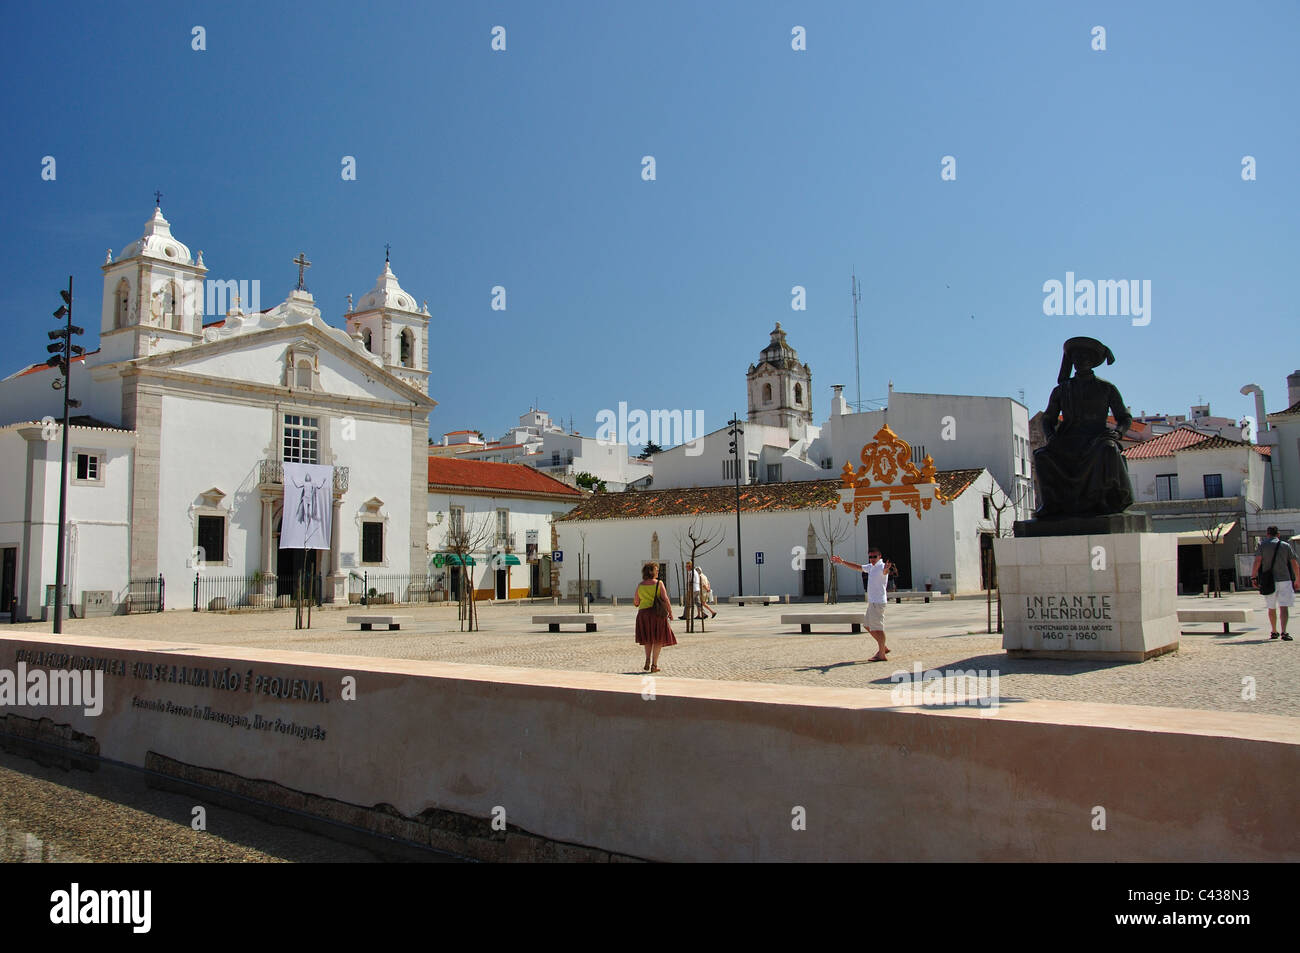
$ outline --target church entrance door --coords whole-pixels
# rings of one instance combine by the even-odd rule
[[[15,613],[17,548],[12,547],[0,549],[0,612],[9,613]]]
[[[895,581],[896,589],[909,590],[913,588],[910,552],[910,522],[912,517],[907,514],[868,515],[867,522],[868,544],[879,549],[884,558],[894,563],[898,571]]]

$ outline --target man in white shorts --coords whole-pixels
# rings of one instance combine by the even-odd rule
[[[867,608],[865,620],[866,627],[878,645],[878,652],[868,661],[886,661],[886,657],[890,650],[886,646],[884,626],[884,614],[887,601],[887,581],[894,564],[883,559],[878,549],[872,547],[868,553],[868,564],[865,566],[847,561],[838,556],[832,557],[832,561],[862,573],[867,596]]]
[[[1264,596],[1270,624],[1271,640],[1294,641],[1287,630],[1289,610],[1294,604],[1294,583],[1300,576],[1300,565],[1290,544],[1280,539],[1279,530],[1275,525],[1266,529],[1267,538],[1261,541],[1257,549],[1252,570],[1252,583],[1258,587],[1261,572],[1271,572],[1275,581],[1275,591]],[[1279,634],[1278,619],[1279,611],[1281,624]]]

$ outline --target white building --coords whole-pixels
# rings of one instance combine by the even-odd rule
[[[741,496],[740,563],[745,594],[768,594],[820,601],[826,592],[831,571],[838,571],[840,597],[862,597],[860,576],[831,566],[828,536],[842,534],[834,553],[855,562],[864,563],[868,547],[875,544],[899,566],[898,589],[933,589],[960,594],[979,593],[984,583],[984,561],[989,559],[996,515],[991,506],[1001,492],[990,474],[982,468],[939,472],[936,480],[950,503],[932,506],[919,517],[900,505],[888,514],[875,509],[862,515],[857,524],[842,509],[839,482],[826,480],[773,483],[746,487]],[[720,599],[738,593],[736,502],[733,488],[718,486],[591,495],[557,522],[558,542],[567,555],[562,569],[565,587],[578,573],[567,556],[584,548],[591,554],[592,591],[599,595],[631,598],[644,563],[656,562],[675,600],[681,596],[677,569],[690,555],[687,531],[693,525],[718,544],[698,560]],[[1003,514],[1001,529],[1009,535],[1009,514]]]
[[[1234,571],[1234,555],[1244,547],[1243,533],[1246,515],[1271,506],[1273,493],[1269,472],[1271,449],[1205,433],[1189,425],[1127,448],[1124,453],[1134,493],[1134,510],[1150,515],[1154,532],[1178,533],[1178,576],[1180,592],[1195,593],[1211,582],[1210,575],[1217,566],[1224,589],[1240,575]]]
[[[747,372],[748,414],[739,443],[741,485],[838,478],[844,463],[860,464],[859,453],[885,425],[911,444],[914,464],[930,454],[939,468],[986,468],[1010,497],[1018,501],[1017,518],[1029,518],[1035,508],[1028,410],[1011,398],[898,392],[890,388],[885,409],[851,413],[840,386],[834,386],[828,418],[820,427],[812,424],[811,369],[801,363],[778,323],[759,359]],[[706,435],[698,443],[679,446],[654,456],[653,489],[731,485],[736,478],[728,426]]]
[[[576,476],[585,473],[604,483],[607,491],[616,492],[653,474],[653,465],[646,461],[630,458],[627,443],[568,432],[552,423],[549,413],[531,408],[527,414],[519,416],[519,424],[495,441],[483,441],[476,431],[456,431],[445,434],[442,443],[430,450],[437,455],[453,455],[458,458],[500,463],[520,463],[541,471],[571,486],[576,486]]]
[[[325,323],[302,279],[282,304],[261,313],[244,313],[237,301],[222,321],[202,324],[206,269],[201,251],[195,260],[157,208],[140,238],[105,260],[99,348],[73,363],[71,389],[91,425],[73,429],[74,467],[94,465],[95,479],[73,480],[66,568],[69,604],[76,605],[84,588],[111,590],[114,604],[124,604],[132,581],[165,576],[169,606],[187,605],[195,574],[259,578],[254,584],[271,596],[279,579],[292,574],[295,551],[278,550],[284,461],[334,465],[332,549],[308,556],[309,575],[319,581],[326,600],[343,600],[352,568],[423,574],[426,564],[427,418],[435,403],[427,393],[427,311],[416,311],[388,266],[352,320],[353,335]],[[0,545],[22,617],[33,617],[54,577],[52,523],[57,523],[59,443],[33,437],[40,424],[0,430],[19,464],[0,499]],[[57,371],[36,363],[0,381],[0,421],[22,423],[61,416],[61,394],[50,387]]]
[[[451,598],[458,598],[464,584],[472,585],[475,599],[514,599],[551,594],[554,583],[552,568],[554,522],[584,498],[584,493],[535,470],[519,465],[430,456],[428,462],[428,526],[429,576]],[[463,566],[458,553],[448,551],[448,535],[462,528],[482,542],[471,555],[473,565]]]

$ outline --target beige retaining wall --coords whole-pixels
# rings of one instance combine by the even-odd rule
[[[377,816],[478,818],[487,837],[494,808],[503,808],[511,829],[612,854],[659,860],[802,860],[1195,861],[1300,859],[1293,784],[1300,775],[1300,718],[1046,701],[1005,701],[998,710],[891,708],[890,692],[658,678],[649,697],[642,677],[349,657],[87,637],[50,642],[0,636],[0,669],[17,670],[18,652],[63,651],[55,666],[107,663],[105,708],[97,718],[72,708],[6,708],[23,719],[43,717],[92,737],[102,756],[136,765],[180,763],[213,778],[233,775],[294,796],[299,807],[330,801],[379,810]],[[189,683],[191,667],[239,674],[239,688]],[[248,722],[235,727],[204,716],[204,708]],[[347,677],[355,679],[356,700],[341,698]],[[801,807],[807,829],[793,829]],[[275,698],[274,689],[306,697]]]

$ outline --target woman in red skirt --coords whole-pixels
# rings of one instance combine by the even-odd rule
[[[645,647],[645,661],[644,670],[654,673],[659,672],[657,663],[662,646],[678,644],[669,622],[672,613],[671,603],[663,583],[658,580],[658,564],[649,563],[643,566],[641,585],[637,587],[634,604],[638,610],[635,627],[636,643]],[[667,606],[667,612],[662,614],[656,605]]]

